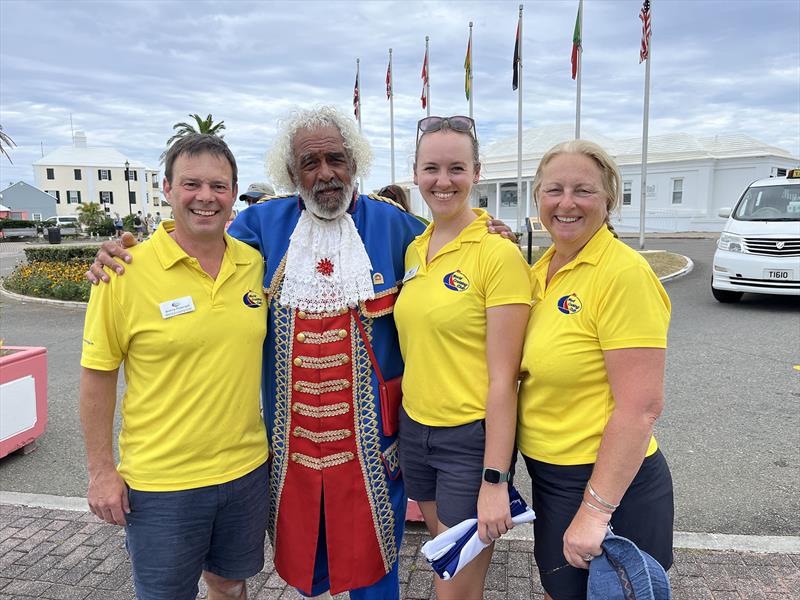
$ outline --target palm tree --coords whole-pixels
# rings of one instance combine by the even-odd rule
[[[197,114],[191,114],[188,116],[194,119],[195,123],[179,122],[173,125],[173,129],[176,133],[167,140],[167,149],[161,155],[162,162],[170,146],[177,140],[189,135],[198,133],[214,135],[224,139],[224,135],[220,133],[226,128],[223,121],[214,124],[212,115],[208,114],[204,120]]]
[[[2,125],[0,125],[0,152],[8,159],[11,164],[13,164],[8,151],[7,148],[15,147],[17,145],[12,138],[8,134],[3,131]]]
[[[79,204],[76,208],[79,222],[91,233],[95,233],[99,225],[106,217],[105,211],[103,209],[99,204],[92,202],[85,204]]]

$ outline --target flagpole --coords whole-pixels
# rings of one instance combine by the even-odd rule
[[[644,94],[643,127],[641,165],[641,193],[640,208],[639,231],[639,245],[640,249],[645,249],[645,224],[646,204],[648,145],[649,103],[650,81],[650,58],[652,50],[651,39],[649,36],[647,42],[647,57],[645,60],[645,87]],[[651,0],[648,13],[652,13],[652,0]]]
[[[523,85],[522,83],[523,77],[522,44],[523,32],[523,22],[522,17],[523,5],[519,4],[519,19],[518,23],[519,37],[519,61],[517,66],[518,72],[518,140],[517,148],[518,150],[517,171],[517,226],[516,231],[523,231],[523,221],[525,212],[523,207],[522,182],[522,91]]]
[[[429,36],[426,36],[426,50],[425,55],[427,59],[426,66],[427,64],[426,91],[426,116],[430,116],[430,68],[429,45]]]
[[[468,72],[469,80],[469,117],[473,119],[473,98],[474,94],[473,79],[473,69],[474,71],[472,55],[473,57],[472,44],[472,36],[473,22],[470,20],[469,25],[470,30],[469,35],[468,52],[469,50],[469,74]]]
[[[395,162],[394,139],[393,107],[393,81],[392,58],[392,50],[390,47],[389,52],[389,91],[390,113],[390,132],[391,174],[391,182],[395,183]]]
[[[360,84],[360,58],[357,58],[356,62],[357,64],[357,73],[356,78],[357,84],[358,106],[357,121],[358,119],[359,134],[362,134],[362,123],[361,114],[362,100]],[[359,180],[359,193],[363,194],[364,192],[363,176]]]
[[[582,40],[581,39],[577,57],[577,65],[576,100],[576,110],[575,133],[575,139],[580,139],[580,124],[581,102],[581,89],[582,67]],[[582,33],[583,11],[582,13],[583,0],[579,0],[578,19],[578,30],[582,38]]]

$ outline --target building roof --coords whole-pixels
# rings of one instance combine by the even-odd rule
[[[648,137],[648,163],[685,160],[712,159],[763,156],[767,155],[790,159],[796,158],[784,149],[775,147],[743,134],[723,134],[707,137],[696,137],[686,133],[659,134]],[[574,139],[574,124],[559,124],[523,130],[522,150],[523,160],[538,160],[551,147],[561,142]],[[641,163],[642,137],[614,139],[584,128],[580,137],[596,142],[612,155],[619,165]],[[517,137],[513,136],[490,144],[483,153],[482,162],[487,163],[517,160]]]
[[[73,146],[61,146],[33,163],[34,166],[69,166],[80,167],[125,168],[126,159],[131,169],[145,169],[149,171],[155,171],[159,169],[152,169],[140,161],[127,157],[112,147],[87,147],[86,136],[81,132],[76,132]]]

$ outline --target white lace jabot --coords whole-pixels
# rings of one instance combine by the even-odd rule
[[[358,302],[375,298],[371,275],[371,262],[349,212],[332,220],[323,220],[304,209],[291,236],[287,255],[283,285],[279,302],[283,305],[311,312],[332,312],[348,307],[355,307]]]

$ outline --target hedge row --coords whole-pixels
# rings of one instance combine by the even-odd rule
[[[0,230],[6,229],[19,228],[24,228],[35,227],[40,224],[40,222],[28,220],[8,219],[4,219],[0,219]]]
[[[98,250],[98,246],[73,246],[51,246],[28,248],[24,249],[27,261],[31,263],[36,261],[45,262],[68,263],[76,261],[93,261]]]

